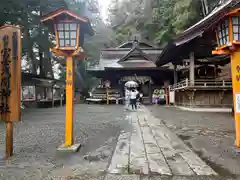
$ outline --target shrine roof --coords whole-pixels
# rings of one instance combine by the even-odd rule
[[[140,48],[157,48],[157,46],[153,45],[149,42],[143,41],[139,41],[138,44]],[[132,48],[134,41],[138,41],[136,39],[133,41],[129,41],[122,44],[117,47],[118,48]]]
[[[142,58],[143,59],[151,62],[153,61],[150,56],[147,55],[149,54],[144,53],[140,48],[138,44],[134,45],[133,45],[132,49],[126,54],[117,62],[121,63],[119,62],[125,62],[129,60],[130,58],[135,57],[136,60],[136,58],[138,59]]]
[[[185,58],[191,52],[196,52],[196,58],[211,57],[215,57],[217,58],[221,56],[216,56],[212,55],[211,51],[216,47],[215,32],[212,28],[225,16],[226,16],[229,11],[236,7],[240,6],[239,0],[226,0],[224,3],[220,4],[216,7],[205,17],[187,29],[182,33],[178,35],[174,38],[167,44],[158,58],[156,64],[159,66],[174,61],[180,61]]]
[[[225,3],[221,4],[220,4],[216,7],[205,17],[187,29],[182,33],[180,34],[175,38],[174,39],[176,46],[183,44],[197,37],[202,35],[205,31],[211,28],[215,25],[225,16],[226,16],[231,9],[236,7],[236,5],[240,2],[237,0],[227,0]]]
[[[140,49],[143,50],[149,50],[147,51],[156,50],[163,50],[155,45],[153,45],[144,41],[139,41],[135,39],[136,40],[130,41],[128,41],[118,46],[113,48],[113,47],[103,49],[100,51],[128,51],[132,49],[135,44],[137,44]]]
[[[136,69],[141,67],[142,68],[156,67],[155,63],[153,62],[148,61],[144,60],[133,60],[124,62],[120,62],[119,63],[120,59],[100,59],[100,63],[98,65],[88,68],[89,72],[90,70],[92,71],[97,70],[95,71],[104,70],[107,68],[118,68],[116,69],[123,68],[136,68]]]
[[[52,84],[64,85],[65,83],[65,81],[62,81],[57,79],[51,78],[44,76],[30,73],[22,72],[22,79],[23,85],[28,85],[43,84],[54,85]]]
[[[129,42],[126,43],[116,48],[109,48],[101,51],[101,57],[98,65],[93,67],[88,68],[89,71],[98,71],[105,70],[105,68],[117,68],[115,69],[124,68],[137,68],[135,69],[142,68],[147,68],[156,67],[155,60],[156,62],[157,56],[161,54],[161,49],[159,48],[153,47],[155,48],[149,47],[143,47],[141,46],[141,42],[139,42],[135,40],[131,44],[131,48],[128,48],[124,45],[129,45]]]

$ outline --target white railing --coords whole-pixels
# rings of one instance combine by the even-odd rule
[[[232,81],[230,80],[203,80],[205,79],[200,80],[190,81],[189,79],[185,79],[185,80],[174,84],[169,86],[169,91],[182,89],[189,88],[221,88],[232,88]]]

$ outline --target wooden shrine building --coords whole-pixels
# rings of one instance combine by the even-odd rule
[[[47,77],[29,73],[22,72],[21,96],[21,102],[23,106],[27,108],[46,107],[52,107],[61,105],[63,103],[63,98],[61,95],[64,91],[65,86],[65,82],[55,79]]]
[[[230,10],[239,6],[240,6],[239,2],[235,0],[230,0],[219,3],[208,15],[176,37],[166,46],[156,62],[157,66],[161,67],[162,65],[170,63],[174,64],[174,83],[169,88],[169,95],[170,103],[180,106],[201,107],[232,107],[233,102],[232,95],[231,70],[229,65],[230,59],[228,55],[212,55],[212,52],[217,46],[216,34],[212,27],[221,17]]]
[[[135,81],[140,85],[139,89],[143,94],[144,98],[144,103],[152,103],[152,93],[155,88],[162,88],[172,82],[173,78],[173,70],[169,69],[165,67],[157,67],[155,63],[158,57],[162,51],[161,49],[147,43],[134,40],[125,43],[115,48],[108,48],[101,51],[101,57],[98,65],[94,67],[89,67],[87,71],[96,77],[101,79],[103,83],[101,84],[103,85],[106,80],[110,82],[110,97],[112,92],[113,91],[117,91],[118,96],[122,98],[124,97],[124,84],[128,81]],[[105,91],[103,86],[102,86],[103,90],[101,91],[104,92]],[[104,93],[102,96],[105,97]]]

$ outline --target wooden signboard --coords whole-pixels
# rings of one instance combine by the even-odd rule
[[[0,27],[0,80],[1,84],[0,89],[0,108],[1,120],[10,121],[20,121],[20,112],[21,90],[20,88],[21,84],[21,59],[22,55],[21,48],[22,50],[21,43],[21,31],[19,27],[9,25],[5,25]]]

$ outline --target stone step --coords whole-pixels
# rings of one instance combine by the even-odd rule
[[[114,152],[111,162],[110,167],[109,165],[108,171],[109,173],[118,174],[127,174],[129,170],[129,152],[130,146],[129,148],[130,133],[128,132],[121,132],[121,133],[119,136],[115,151]]]
[[[138,118],[135,113],[135,115],[132,116],[132,134],[130,140],[130,154],[129,169],[129,173],[138,174],[149,174],[149,168],[147,158],[145,152],[144,144],[142,138],[141,130],[139,124]]]
[[[211,167],[210,167],[197,155],[175,134],[164,125],[161,120],[154,118],[148,110],[143,106],[136,112],[131,112],[128,114],[131,124],[131,132],[122,132],[118,138],[118,142],[109,167],[108,172],[114,174],[128,174],[151,175],[159,174],[173,176],[177,175],[182,176],[205,175],[203,176],[212,175],[217,175]]]

